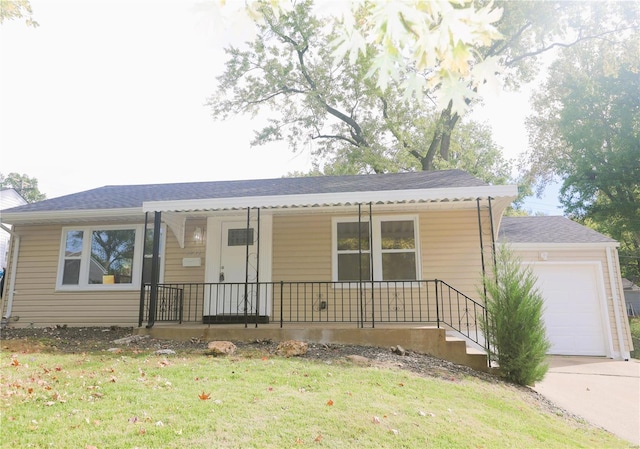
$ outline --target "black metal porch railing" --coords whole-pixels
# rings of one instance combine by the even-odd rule
[[[486,343],[482,334],[480,323],[487,318],[484,306],[440,279],[417,281],[325,282],[201,283],[167,283],[158,285],[156,305],[150,304],[151,288],[148,284],[143,287],[140,306],[139,327],[146,321],[151,325],[155,322],[202,323],[206,324],[231,323],[251,324],[257,326],[262,323],[276,322],[282,327],[286,323],[353,323],[359,327],[374,327],[378,324],[399,323],[421,323],[447,327],[463,335],[486,349]]]

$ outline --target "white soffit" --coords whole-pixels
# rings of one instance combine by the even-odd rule
[[[232,209],[306,207],[366,203],[432,202],[465,201],[489,197],[507,197],[514,199],[517,194],[517,185],[502,185],[500,186],[484,186],[448,188],[378,191],[283,195],[198,199],[186,200],[152,201],[143,203],[143,212],[187,211]]]

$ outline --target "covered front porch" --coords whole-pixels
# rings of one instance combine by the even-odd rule
[[[389,185],[379,191],[365,184],[352,191],[318,193],[144,202],[146,238],[152,251],[145,253],[143,272],[148,273],[140,288],[139,332],[157,333],[162,329],[195,329],[188,332],[218,336],[231,334],[242,341],[261,333],[273,335],[302,335],[313,341],[343,341],[382,343],[391,332],[405,332],[402,341],[411,342],[410,350],[433,350],[433,344],[422,341],[425,334],[436,342],[453,332],[477,348],[487,348],[480,329],[487,316],[478,294],[482,289],[484,274],[493,267],[496,229],[495,225],[513,198],[513,186],[477,186],[424,189],[409,183],[401,190]],[[177,237],[167,240],[168,229]]]

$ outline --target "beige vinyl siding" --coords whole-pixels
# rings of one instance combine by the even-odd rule
[[[619,277],[619,263],[617,249],[614,253],[613,261],[614,265],[614,273],[618,273],[617,278],[612,279],[609,272],[606,251],[604,247],[595,247],[581,248],[577,245],[571,248],[555,249],[551,246],[541,244],[538,250],[518,248],[518,244],[512,244],[514,252],[523,262],[541,262],[542,253],[545,253],[546,263],[555,262],[599,262],[602,266],[609,325],[611,329],[613,347],[615,351],[620,351],[619,332],[618,325],[616,321],[616,313],[618,313],[622,327],[623,342],[626,346],[626,350],[630,351],[632,346],[631,339],[622,292],[621,281]],[[615,310],[612,285],[617,285],[618,311]]]
[[[470,297],[479,300],[477,290],[481,285],[482,268],[477,214],[476,210],[456,210],[452,211],[439,211],[420,213],[421,246],[422,256],[422,279],[438,279],[443,281]],[[493,262],[490,245],[490,233],[484,234],[485,246],[485,269],[490,270]],[[483,229],[488,231],[489,226],[483,224]]]
[[[167,228],[167,234],[165,242],[164,263],[164,283],[204,283],[205,257],[206,244],[199,244],[195,243],[192,237],[196,227],[200,227],[206,233],[206,220],[202,219],[197,220],[187,220],[185,228],[185,248],[180,248],[177,238],[171,230]],[[201,258],[201,267],[183,267],[183,258]]]
[[[331,241],[332,223],[330,215],[289,215],[285,216],[273,216],[273,253],[272,257],[274,281],[331,281],[331,262],[332,254]]]
[[[421,280],[443,280],[466,295],[479,301],[477,289],[481,282],[481,264],[477,210],[464,211],[431,211],[418,214],[420,261],[422,273],[417,276]],[[309,281],[332,282],[332,215],[290,215],[274,217],[273,230],[273,281],[298,282]],[[284,287],[285,313],[303,320],[320,318],[327,321],[358,320],[361,305],[360,295],[355,283],[350,288],[347,284],[325,285],[315,285]],[[365,317],[370,318],[374,309],[378,320],[417,321],[435,316],[435,294],[433,286],[404,283],[389,283],[380,288],[374,288],[373,296],[370,288],[365,284],[362,294]],[[280,289],[276,286],[274,293],[274,312],[277,317],[280,313],[279,304]],[[321,310],[319,306],[322,300],[329,303],[326,310]],[[486,234],[486,243],[489,247],[490,234]],[[490,264],[492,259],[488,258],[485,263]],[[384,213],[385,218],[394,214]],[[426,297],[432,298],[427,305]],[[404,217],[412,214],[400,213]]]
[[[55,291],[62,231],[62,226],[16,226],[14,230],[20,235],[20,245],[12,314],[10,325],[18,327],[40,327],[58,325],[81,326],[106,326],[115,325],[128,326],[137,325],[139,302],[139,290],[103,292],[92,291],[60,292]],[[5,290],[5,297],[10,293]]]
[[[205,258],[206,246],[204,242],[196,244],[192,237],[196,227],[200,227],[206,234],[206,219],[194,219],[186,221],[184,248],[180,248],[179,243],[173,231],[168,228],[165,242],[164,263],[164,274],[163,283],[181,290],[184,298],[183,311],[183,318],[198,321],[202,320],[205,289],[201,284],[205,282]],[[202,264],[198,267],[183,267],[183,258],[200,258]],[[164,292],[160,292],[161,300]]]

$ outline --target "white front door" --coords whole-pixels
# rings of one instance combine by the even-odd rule
[[[233,315],[255,314],[256,298],[256,291],[250,284],[257,282],[257,264],[258,256],[257,251],[255,226],[247,227],[246,222],[223,222],[221,228],[221,246],[219,262],[220,269],[218,279],[221,284],[218,288],[218,313]]]
[[[259,286],[257,282],[267,282],[270,276],[270,238],[271,222],[270,217],[260,223],[260,231],[264,238],[259,243],[258,224],[254,219],[247,228],[247,221],[238,219],[209,219],[208,226],[207,271],[207,282],[212,284],[205,290],[204,316],[233,316],[256,315],[257,310],[262,315],[268,315],[268,301],[271,295],[266,285]],[[261,264],[257,264],[259,252]]]

